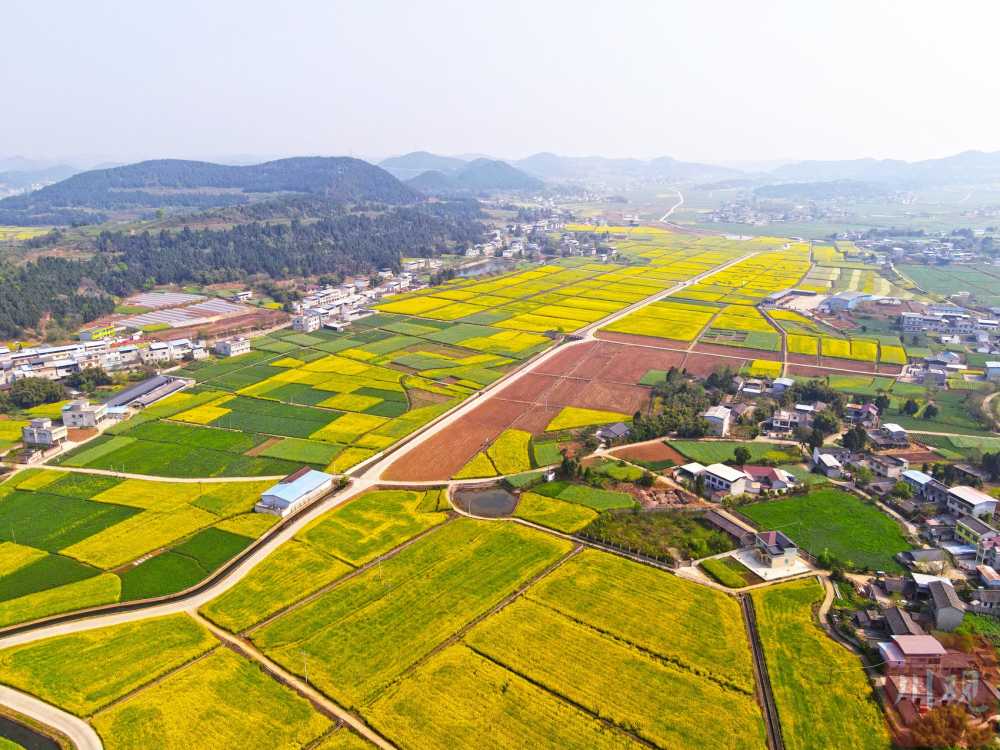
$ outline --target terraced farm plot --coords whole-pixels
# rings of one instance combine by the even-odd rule
[[[121,591],[121,583],[117,576],[110,574],[103,574],[98,576],[14,599],[0,604],[0,628],[23,622],[102,605],[118,601]]]
[[[786,498],[744,506],[741,512],[768,529],[782,529],[802,548],[815,555],[819,555],[827,551],[839,560],[874,570],[903,571],[895,555],[909,548],[897,523],[873,507],[865,504],[854,496],[834,490],[820,490],[807,495]]]
[[[297,534],[296,539],[307,542],[322,551],[355,567],[360,566],[393,549],[405,541],[447,520],[444,514],[423,512],[419,510],[423,496],[421,492],[394,490],[367,493],[322,515]]]
[[[234,586],[201,608],[200,613],[219,626],[236,633],[242,632],[349,573],[352,567],[328,555],[312,545],[298,540],[291,540],[283,545],[267,559],[267,565],[258,565]]]
[[[566,748],[586,748],[590,750],[640,750],[643,745],[606,727],[597,720],[575,709],[549,693],[463,646],[455,645],[435,655],[404,679],[391,685],[381,697],[360,713],[373,727],[400,747],[433,750],[476,750],[480,748],[521,748],[529,737],[532,750],[562,750]],[[496,710],[483,710],[484,705],[495,706]]]
[[[111,529],[135,516],[139,511],[135,509],[37,492],[28,492],[17,490],[0,499],[0,541],[14,541],[18,543],[55,553],[74,545],[107,528]]]
[[[148,689],[135,695],[112,707],[92,720],[94,727],[104,738],[107,750],[136,750],[153,747],[199,747],[208,750],[229,750],[236,747],[246,747],[246,737],[253,737],[254,746],[290,750],[307,746],[322,736],[333,726],[333,722],[315,711],[309,702],[262,672],[258,666],[223,648]]]
[[[568,561],[527,590],[527,598],[597,630],[634,645],[682,668],[749,695],[754,691],[750,652],[738,604],[725,594],[614,556],[588,549]],[[654,621],[659,627],[647,627]]]
[[[531,462],[530,448],[531,434],[523,431],[515,430],[507,430],[498,437],[488,448],[487,453],[498,473],[502,475],[519,473],[532,469]]]
[[[697,305],[680,303],[671,301],[659,301],[646,306],[601,329],[603,331],[622,333],[684,341],[692,341],[698,334],[712,319],[718,309]]]
[[[877,704],[871,697],[872,691],[858,658],[828,637],[813,620],[812,609],[823,597],[823,591],[813,578],[752,590],[758,626],[786,747],[790,750],[804,750],[834,746],[848,750],[888,750],[892,746],[887,735],[885,720]]]
[[[380,579],[377,565],[253,633],[252,641],[279,664],[296,673],[302,669],[302,651],[310,656],[310,682],[345,706],[357,707],[371,701],[394,678],[463,627],[571,550],[570,543],[511,524],[492,524],[459,519],[382,563]],[[380,638],[378,634],[392,632],[392,639]]]
[[[521,494],[513,516],[565,533],[574,533],[584,528],[598,516],[596,512],[582,505],[529,492]]]
[[[615,509],[631,507],[634,503],[632,496],[626,493],[616,492],[600,489],[584,484],[580,484],[557,481],[543,484],[533,490],[537,494],[567,502],[585,506],[599,512]]]
[[[219,643],[208,631],[182,613],[53,637],[0,651],[4,683],[38,697],[79,717],[86,717],[157,678],[216,647]]]
[[[631,415],[572,407],[565,407],[559,413],[549,424],[546,428],[546,432],[578,428],[588,426],[609,424],[618,422],[631,421]]]
[[[472,629],[464,640],[470,648],[521,676],[661,748],[687,747],[710,748],[765,748],[766,742],[763,721],[753,695],[701,678],[696,672],[679,669],[629,645],[529,600],[521,599]],[[678,710],[679,696],[684,710]]]

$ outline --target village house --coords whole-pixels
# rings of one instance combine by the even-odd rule
[[[954,631],[962,622],[964,615],[965,608],[952,585],[941,581],[932,581],[929,585],[931,607],[937,629],[949,632]]]
[[[959,517],[966,516],[973,516],[977,517],[993,514],[996,508],[997,500],[981,491],[969,486],[957,486],[948,490],[946,501],[949,510]]]
[[[796,564],[798,550],[797,546],[780,531],[757,532],[754,541],[754,556],[757,561],[771,568],[787,567]]]
[[[714,406],[698,415],[709,423],[712,435],[721,437],[728,434],[731,424],[731,411],[726,406]]]

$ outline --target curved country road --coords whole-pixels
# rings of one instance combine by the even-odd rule
[[[80,719],[38,699],[4,686],[0,686],[0,703],[20,713],[57,730],[70,737],[78,750],[103,750],[103,745],[100,738],[90,725]]]

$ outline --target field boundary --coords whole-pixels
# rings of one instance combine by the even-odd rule
[[[386,553],[345,575],[304,598],[295,602],[264,620],[241,632],[238,637],[243,638],[264,627],[270,623],[312,601],[331,590],[378,565],[381,561],[390,559],[396,556],[408,547],[456,520],[456,516],[451,516],[446,522],[437,525],[421,533]],[[334,556],[330,555],[334,559],[347,563]]]
[[[208,591],[231,574],[260,549],[299,520],[300,516],[312,511],[349,490],[351,483],[342,487],[336,487],[329,493],[318,499],[303,506],[282,520],[221,568],[204,580],[192,587],[183,591],[155,598],[138,600],[124,603],[120,602],[69,612],[11,626],[0,630],[0,640],[41,629],[104,615],[111,615],[137,611],[169,604],[180,603]]]
[[[756,616],[752,599],[748,594],[737,594],[750,646],[754,672],[757,686],[758,700],[764,719],[770,750],[784,750],[784,746],[779,716],[777,711],[765,657],[756,622]]]

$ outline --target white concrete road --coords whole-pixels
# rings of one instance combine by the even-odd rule
[[[32,718],[63,733],[71,739],[78,750],[102,750],[103,746],[100,738],[90,725],[80,719],[38,699],[4,686],[0,686],[0,703],[24,715]]]

